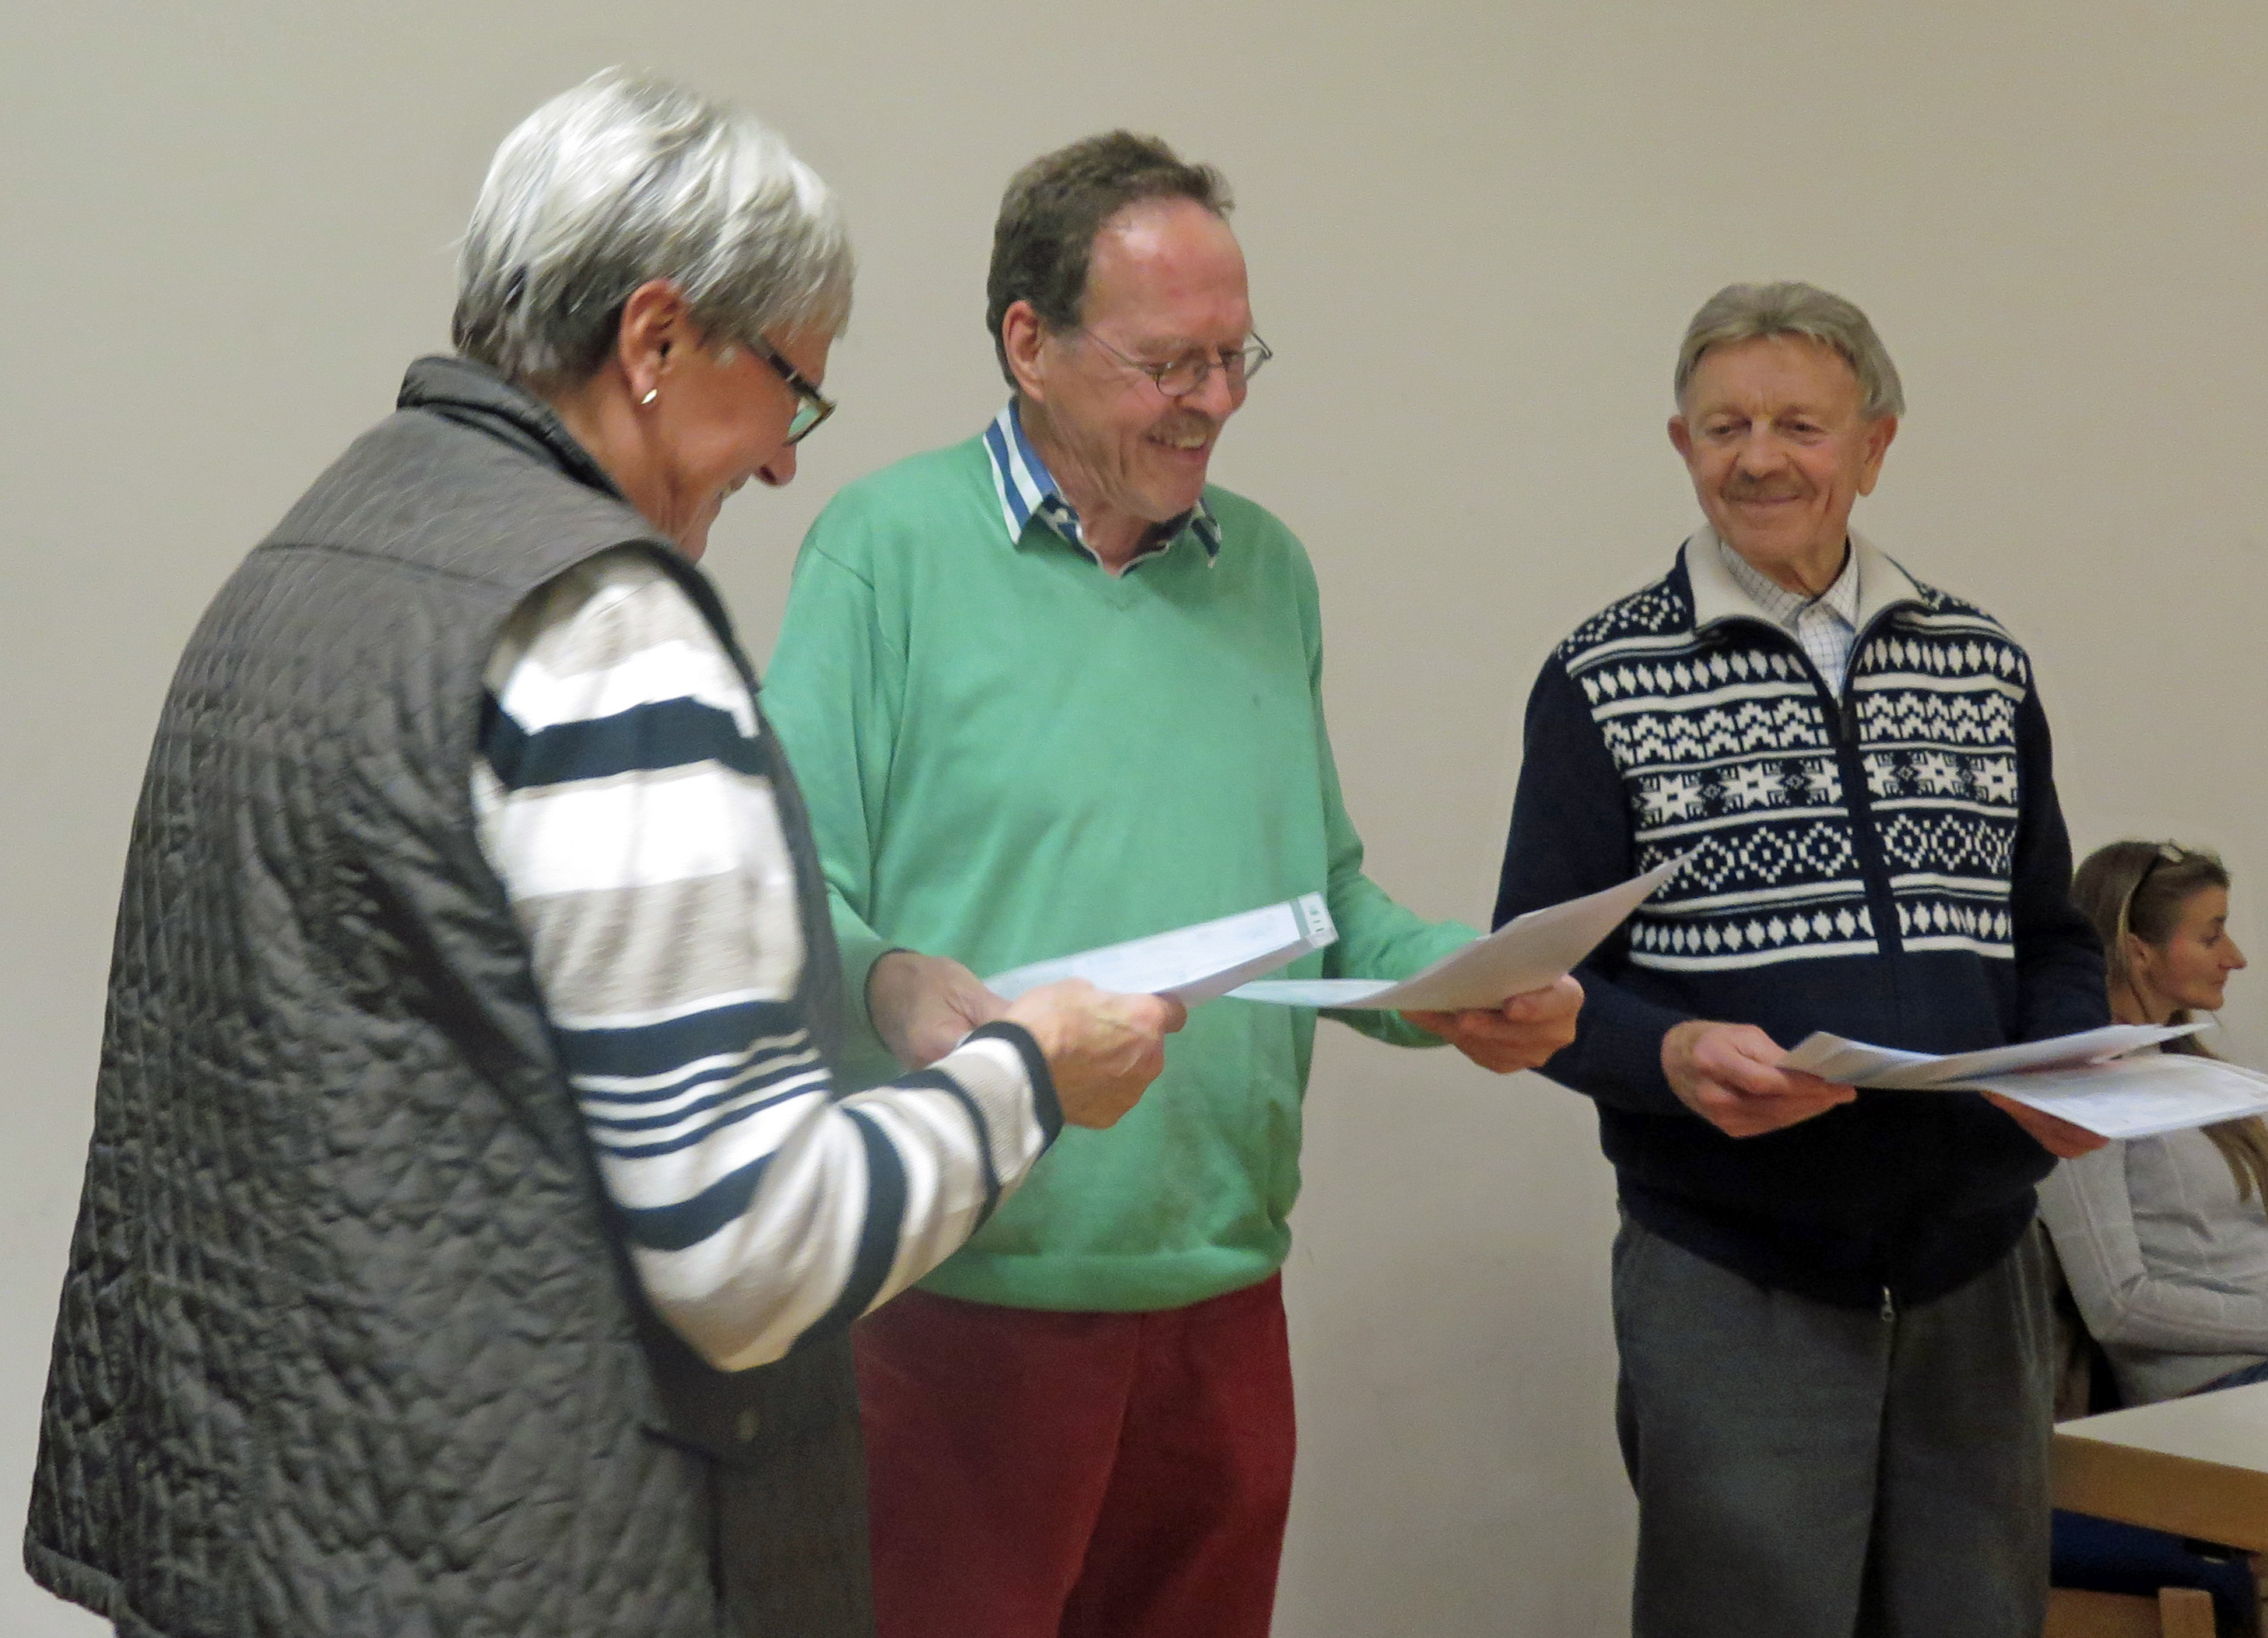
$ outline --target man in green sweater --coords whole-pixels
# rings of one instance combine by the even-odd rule
[[[852,987],[880,1017],[912,1018],[893,1040],[866,1038],[869,1078],[937,1057],[1002,1005],[973,976],[1322,891],[1340,937],[1294,973],[1403,977],[1476,936],[1404,910],[1366,878],[1322,725],[1317,588],[1299,541],[1269,512],[1204,481],[1214,442],[1269,352],[1255,334],[1224,180],[1155,140],[1114,132],[1038,159],[1010,183],[995,236],[987,320],[1014,397],[981,437],[902,462],[847,488],[814,524],[799,563],[764,700],[808,797]],[[1146,1100],[1110,1133],[1072,1133],[963,1250],[862,1326],[858,1339],[880,1638],[1262,1638],[1267,1632],[1290,1488],[1294,1427],[1281,1290],[1314,1016],[1228,1000],[1194,1011]],[[1354,1026],[1400,1045],[1453,1043],[1494,1071],[1535,1067],[1571,1039],[1580,989],[1566,981],[1491,1012],[1349,1016]]]

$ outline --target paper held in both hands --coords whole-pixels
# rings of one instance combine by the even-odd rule
[[[1992,1091],[2112,1139],[2134,1139],[2268,1113],[2268,1076],[2212,1058],[2141,1050],[2209,1026],[2195,1025],[2161,1026],[2117,1025],[2056,1039],[1940,1057],[1881,1047],[1815,1032],[1792,1051],[1784,1067],[1868,1089]]]
[[[988,988],[1010,1001],[1042,984],[1076,976],[1119,993],[1169,995],[1191,1006],[1221,996],[1285,1005],[1334,1009],[1446,1010],[1499,1007],[1509,996],[1548,986],[1570,971],[1679,866],[1676,860],[1615,887],[1526,914],[1405,980],[1341,979],[1248,982],[1336,941],[1336,931],[1321,893],[1147,937],[1020,967],[985,980]]]

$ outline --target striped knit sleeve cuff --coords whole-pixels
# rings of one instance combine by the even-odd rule
[[[1030,1093],[1030,1116],[1041,1128],[1043,1146],[1053,1142],[1064,1124],[1061,1107],[1047,1062],[1034,1037],[1024,1026],[1005,1020],[998,1020],[978,1027],[963,1043],[954,1056],[978,1041],[999,1041],[1012,1047],[1020,1061]],[[972,1084],[971,1094],[982,1096]],[[964,1085],[970,1084],[967,1076],[961,1076]]]

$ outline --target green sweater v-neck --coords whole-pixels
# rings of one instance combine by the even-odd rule
[[[956,958],[981,974],[1325,891],[1340,941],[1288,969],[1292,976],[1404,976],[1477,935],[1462,923],[1429,923],[1396,904],[1362,873],[1362,845],[1344,812],[1322,713],[1320,620],[1314,574],[1296,538],[1263,509],[1219,488],[1205,494],[1222,540],[1213,561],[1190,530],[1115,577],[1035,518],[1012,540],[981,439],[894,464],[839,493],[806,537],[762,699],[804,790],[828,879],[851,995],[861,996],[872,962],[893,946]],[[1226,999],[1197,1008],[1168,1046],[1166,1069],[1134,1111],[1108,1132],[1071,1128],[972,1241],[923,1283],[954,1297],[1037,1309],[1139,1311],[1191,1304],[1265,1278],[1287,1253],[1314,1014]],[[867,1025],[849,1067],[861,1083],[885,1079],[894,1067]],[[1392,1015],[1349,1014],[1354,1026],[1403,1045],[1435,1042]]]

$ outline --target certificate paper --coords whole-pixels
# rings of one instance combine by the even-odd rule
[[[2141,1048],[2209,1027],[2203,1024],[2161,1026],[2115,1025],[2074,1034],[1991,1049],[1940,1056],[1876,1047],[1822,1032],[1813,1033],[1794,1049],[1783,1067],[1813,1074],[1823,1079],[1869,1088],[1889,1089],[1968,1086],[1977,1078],[2024,1071],[2075,1068],[2119,1059]]]
[[[1336,941],[1336,930],[1322,893],[1309,893],[1298,899],[1130,941],[1018,967],[984,980],[989,989],[1011,1001],[1031,989],[1064,979],[1084,978],[1107,992],[1168,995],[1192,1007]]]
[[[1526,914],[1405,980],[1270,981],[1246,984],[1230,992],[1232,998],[1322,1009],[1447,1010],[1498,1007],[1513,995],[1548,986],[1567,973],[1683,864],[1682,857],[1610,889]]]
[[[2221,1120],[2268,1113],[2268,1077],[2236,1065],[2191,1054],[2150,1054],[2075,1069],[2046,1070],[1970,1081],[1969,1086],[1994,1091],[2113,1139],[2138,1138],[2217,1123]]]
[[[2183,1054],[2145,1053],[2139,1049],[2210,1026],[2197,1024],[2177,1026],[2114,1025],[2049,1040],[1940,1057],[1884,1048],[1822,1033],[1808,1038],[1790,1054],[1785,1067],[1865,1088],[1991,1091],[2058,1116],[2106,1137],[2130,1140],[2268,1112],[2268,1076],[2219,1060]]]

